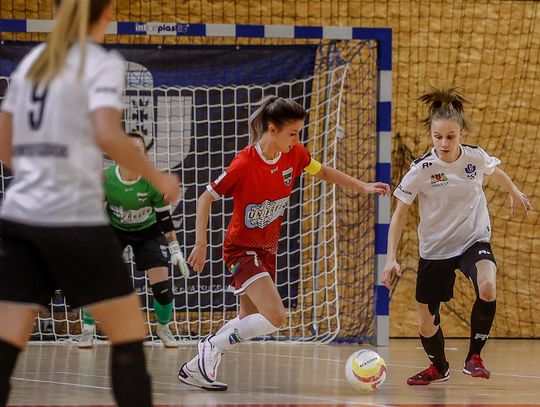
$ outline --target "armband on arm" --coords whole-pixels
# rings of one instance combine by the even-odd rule
[[[311,159],[310,163],[306,168],[305,166],[304,170],[311,175],[315,175],[320,172],[322,168],[322,164],[316,160],[312,158]]]

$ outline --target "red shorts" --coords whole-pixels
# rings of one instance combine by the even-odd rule
[[[228,269],[232,274],[229,281],[229,290],[234,292],[235,295],[242,295],[247,287],[256,280],[269,275],[275,283],[276,271],[276,254],[258,248],[236,247],[224,247],[223,251],[225,263]]]

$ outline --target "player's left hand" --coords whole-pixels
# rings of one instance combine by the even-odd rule
[[[391,189],[389,185],[385,183],[381,182],[376,182],[372,183],[365,183],[363,186],[363,190],[365,193],[372,194],[377,194],[385,196],[389,196],[391,192]]]
[[[169,251],[171,255],[171,263],[179,268],[184,278],[186,279],[189,277],[190,273],[188,266],[181,251],[178,241],[174,240],[168,244]]]
[[[533,210],[533,208],[529,201],[527,196],[516,188],[510,193],[511,213],[512,218],[518,209],[522,208],[525,213],[525,216],[527,216],[528,210]]]

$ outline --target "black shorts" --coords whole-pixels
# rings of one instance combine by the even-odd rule
[[[110,226],[41,227],[3,221],[0,227],[0,301],[12,301],[20,303],[35,304],[47,307],[56,289],[62,289],[70,306],[76,308],[127,295],[133,292],[132,282],[126,272],[121,249],[118,241]]]
[[[476,283],[477,277],[475,264],[481,260],[489,260],[496,264],[490,243],[486,242],[476,242],[461,255],[449,259],[433,260],[428,260],[420,258],[418,269],[416,288],[416,301],[420,303],[427,304],[434,302],[446,302],[453,298],[453,290],[455,279],[455,270],[459,269],[465,276],[473,281],[476,289]]]
[[[130,232],[113,227],[120,242],[123,248],[129,245],[133,250],[135,263],[138,270],[146,270],[159,267],[168,267],[168,263],[169,255],[166,240],[159,225],[155,224],[150,227],[142,230]]]

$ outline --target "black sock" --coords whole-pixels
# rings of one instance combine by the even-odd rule
[[[111,359],[111,371],[113,392],[119,407],[152,407],[151,383],[149,375],[146,368],[145,359],[142,343],[142,341],[113,345]]]
[[[1,339],[0,340],[0,407],[6,407],[10,389],[10,379],[14,369],[19,354],[21,349]]]
[[[445,356],[444,345],[445,344],[444,335],[440,325],[437,331],[432,337],[427,338],[420,335],[421,342],[424,349],[430,360],[440,373],[444,373],[447,369],[449,365],[447,361]]]
[[[480,354],[487,340],[495,316],[496,308],[496,301],[487,302],[479,298],[477,298],[473,306],[471,316],[471,329],[470,346],[466,361],[470,359],[473,354]]]

